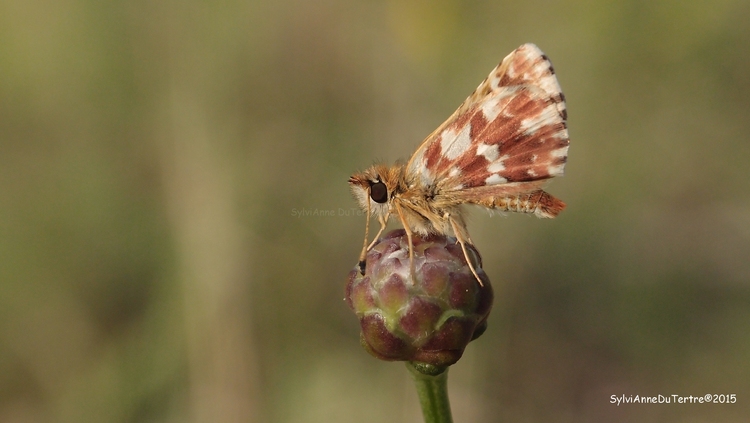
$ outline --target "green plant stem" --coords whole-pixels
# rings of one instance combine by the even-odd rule
[[[425,423],[452,423],[452,418],[448,396],[447,387],[447,369],[436,375],[431,375],[425,374],[416,369],[412,362],[407,362],[406,365],[414,379],[422,410]]]

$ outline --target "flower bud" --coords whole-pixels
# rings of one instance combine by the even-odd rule
[[[346,302],[360,320],[362,346],[375,357],[385,360],[409,361],[443,367],[454,364],[461,356],[467,344],[485,331],[493,299],[493,293],[489,280],[481,267],[481,260],[476,248],[466,244],[472,263],[482,281],[482,285],[477,281],[466,261],[461,247],[454,238],[436,234],[425,238],[413,234],[414,276],[411,275],[408,240],[404,229],[391,231],[367,252],[365,274],[361,274],[358,266],[349,273],[346,289]]]

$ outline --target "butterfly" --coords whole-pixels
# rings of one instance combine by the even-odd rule
[[[348,181],[354,197],[367,215],[365,238],[359,260],[360,271],[364,275],[366,253],[375,243],[385,228],[390,217],[397,217],[405,229],[409,245],[409,256],[413,274],[413,235],[453,234],[460,245],[473,274],[482,283],[467,253],[466,244],[473,244],[467,229],[463,205],[471,204],[497,210],[533,214],[541,218],[554,218],[565,208],[565,203],[541,189],[549,179],[563,174],[569,143],[565,99],[549,60],[535,44],[524,44],[505,57],[501,62],[451,116],[424,140],[407,162],[390,166],[376,164],[363,172],[355,174]],[[370,215],[376,215],[381,227],[372,243],[368,244]]]

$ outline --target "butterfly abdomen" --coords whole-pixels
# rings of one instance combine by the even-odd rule
[[[529,193],[497,197],[486,197],[473,203],[501,211],[535,214],[539,218],[555,218],[566,206],[564,202],[542,190],[537,190]]]

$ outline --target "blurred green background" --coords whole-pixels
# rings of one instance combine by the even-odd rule
[[[155,1],[0,1],[0,422],[420,422],[422,417],[404,364],[375,361],[359,345],[357,320],[342,300],[346,275],[358,259],[365,223],[348,191],[347,176],[380,160],[407,158],[423,138],[444,120],[502,58],[523,42],[534,42],[551,58],[568,101],[571,144],[566,176],[553,181],[548,190],[569,204],[563,215],[552,221],[473,210],[469,226],[497,295],[487,331],[451,370],[449,388],[456,422],[741,422],[750,414],[750,3],[746,1],[383,1]],[[737,393],[733,405],[613,405],[611,395],[700,395]]]

